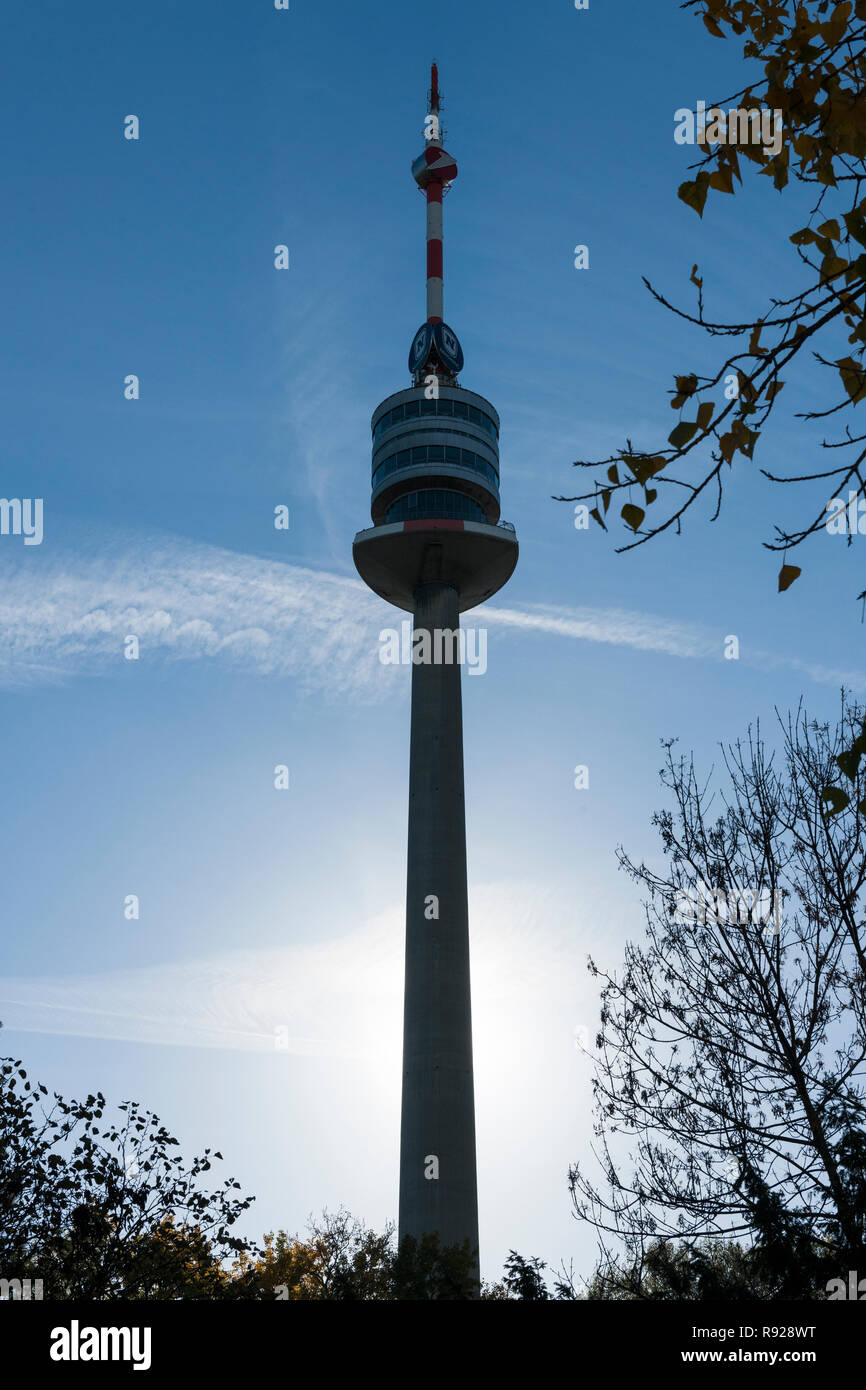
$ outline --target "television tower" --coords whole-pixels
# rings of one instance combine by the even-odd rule
[[[499,416],[490,402],[458,384],[464,356],[457,336],[443,320],[443,197],[458,175],[456,161],[442,148],[438,72],[433,64],[423,153],[412,163],[412,174],[427,200],[427,318],[414,337],[408,360],[413,385],[385,398],[372,415],[372,526],[354,536],[353,557],[358,572],[373,592],[413,616],[403,1062],[399,1216],[399,1238],[437,1232],[444,1246],[468,1240],[472,1251],[478,1250],[477,1189],[465,828],[459,614],[487,600],[507,582],[517,563],[518,545],[513,526],[499,519]]]

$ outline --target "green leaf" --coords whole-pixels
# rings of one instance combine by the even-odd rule
[[[703,211],[707,196],[710,176],[702,171],[695,181],[685,181],[678,189],[678,197],[688,206],[692,208],[702,217]]]
[[[680,421],[669,436],[669,443],[674,447],[678,449],[688,443],[698,430],[698,422]]]
[[[820,271],[822,281],[829,279],[834,278],[846,270],[848,264],[847,260],[834,254],[829,254],[823,258]]]
[[[862,245],[866,246],[866,223],[863,218],[858,212],[853,211],[843,215],[847,232],[858,242]]]
[[[860,753],[850,749],[837,756],[835,760],[840,769],[846,777],[853,781],[856,780],[859,765],[861,757]]]
[[[826,818],[831,818],[839,813],[849,805],[850,797],[838,787],[825,787],[822,792],[822,801],[826,803],[829,809],[825,812]]]
[[[866,252],[848,264],[845,274],[846,285],[866,276]]]
[[[630,468],[636,481],[641,484],[645,484],[647,480],[666,466],[667,460],[659,455],[651,457],[630,457],[622,461]]]

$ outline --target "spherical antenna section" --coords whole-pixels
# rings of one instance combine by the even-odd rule
[[[428,146],[425,150],[412,164],[412,173],[420,189],[424,190],[431,182],[437,182],[447,186],[456,179],[458,172],[456,160],[440,147]]]

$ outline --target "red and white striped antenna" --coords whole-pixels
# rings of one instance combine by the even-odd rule
[[[425,130],[426,145],[423,154],[414,161],[412,171],[418,185],[426,193],[427,209],[427,321],[432,324],[443,322],[443,233],[442,206],[443,194],[456,178],[458,171],[456,161],[442,149],[439,124],[440,99],[437,64],[433,63],[431,70],[431,85],[429,93],[429,109]]]

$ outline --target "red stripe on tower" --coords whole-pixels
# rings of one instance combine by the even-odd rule
[[[444,262],[442,204],[444,190],[457,178],[457,162],[442,148],[439,127],[439,111],[440,103],[437,65],[433,64],[431,72],[430,106],[425,134],[427,142],[424,152],[413,164],[413,174],[420,187],[425,191],[427,207],[427,320],[431,323],[443,322]]]

